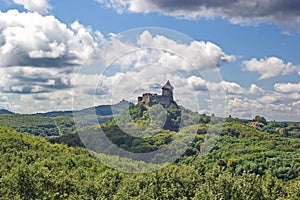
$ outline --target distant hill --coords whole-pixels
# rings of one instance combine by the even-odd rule
[[[65,116],[72,117],[72,115],[73,111],[50,111],[52,112],[40,113],[35,114],[38,116],[50,117],[52,118],[60,116]]]
[[[114,114],[118,114],[123,110],[127,108],[131,103],[125,100],[123,100],[118,103],[113,105],[101,105],[80,110],[72,111],[54,111],[43,113],[37,113],[36,115],[40,116],[53,117],[64,116],[71,117],[73,116],[73,112],[83,114],[87,114],[96,113],[96,115],[102,116],[106,116]]]
[[[14,114],[14,113],[5,109],[0,109],[0,114]]]
[[[9,111],[2,109],[0,113],[0,125],[4,126],[9,127],[20,132],[24,132],[43,137],[55,137],[59,136],[72,134],[76,130],[75,123],[73,119],[73,112],[82,117],[86,119],[87,123],[82,126],[87,126],[94,125],[94,121],[89,122],[89,118],[94,119],[93,115],[96,113],[98,121],[97,123],[104,123],[109,121],[113,118],[112,114],[118,114],[128,107],[131,103],[124,100],[112,106],[108,105],[102,105],[95,107],[87,108],[82,110],[74,111],[55,111],[44,113],[32,114],[15,114]]]

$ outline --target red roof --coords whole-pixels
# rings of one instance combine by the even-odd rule
[[[250,122],[249,125],[253,127],[259,127],[260,123],[256,122]]]

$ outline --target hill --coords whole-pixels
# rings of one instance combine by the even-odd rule
[[[217,137],[217,142],[202,160],[206,165],[212,167],[215,165],[222,167],[225,171],[240,175],[244,172],[249,172],[258,175],[264,175],[268,172],[280,179],[285,180],[291,180],[297,178],[300,173],[300,123],[276,122],[265,123],[261,128],[251,127],[248,121],[230,118],[225,119],[225,122],[221,124],[213,124],[210,117],[197,114],[187,110],[179,114],[185,108],[181,107],[170,107],[166,109],[168,117],[164,126],[156,127],[157,123],[154,123],[149,120],[149,115],[156,108],[139,105],[131,105],[128,111],[134,121],[128,121],[128,115],[124,113],[119,115],[113,120],[103,124],[85,128],[85,132],[91,134],[101,129],[112,143],[120,148],[130,152],[141,153],[147,153],[161,149],[176,139],[179,145],[184,143],[185,135],[191,132],[197,133],[186,151],[180,158],[176,159],[176,163],[183,163],[187,164],[192,163],[203,149],[207,139],[213,136],[216,129],[220,131]],[[76,133],[55,138],[49,140],[53,143],[64,143],[71,146],[76,145],[83,146],[81,142],[88,146],[96,141],[95,140],[81,133],[81,139]],[[180,118],[184,118],[184,124],[178,131],[178,123]],[[105,149],[111,149],[112,147],[106,145]],[[155,116],[160,116],[157,112]],[[178,137],[181,138],[178,142]],[[155,160],[150,161],[155,162]]]
[[[21,132],[25,132],[29,133],[33,135],[44,137],[60,136],[61,135],[73,133],[75,129],[75,126],[72,118],[63,116],[54,118],[25,114],[2,114],[4,115],[0,115],[0,125],[9,127],[13,129]]]
[[[0,122],[12,126],[16,129],[33,130],[37,133],[55,133],[60,130],[64,130],[65,134],[49,138],[52,143],[64,143],[69,144],[52,144],[42,138],[26,133],[20,133],[8,128],[0,127],[0,196],[4,199],[120,199],[294,199],[298,199],[300,192],[300,124],[295,122],[267,122],[261,117],[256,117],[253,121],[259,119],[262,123],[257,127],[251,127],[248,120],[242,120],[235,118],[220,119],[195,113],[179,106],[171,106],[162,111],[159,106],[132,105],[105,123],[96,125],[90,124],[83,128],[83,133],[92,133],[101,129],[113,145],[130,152],[141,153],[142,158],[144,154],[158,150],[167,146],[177,139],[175,144],[180,145],[185,142],[185,138],[191,131],[196,133],[185,152],[170,165],[154,172],[136,174],[124,173],[104,166],[95,157],[108,160],[118,166],[122,165],[131,169],[138,169],[145,164],[136,157],[137,160],[121,157],[116,154],[104,154],[95,147],[92,157],[83,146],[82,141],[95,142],[88,134],[79,137],[71,117],[64,116],[49,117],[45,116],[10,114],[0,116]],[[218,140],[206,154],[200,154],[214,136]],[[83,119],[89,120],[89,110],[83,115]],[[159,159],[170,158],[171,154],[163,154]],[[106,144],[105,148],[110,149],[110,145]],[[220,131],[218,136],[213,133]],[[156,162],[155,158],[149,162]],[[131,130],[129,135],[126,130]],[[164,123],[160,123],[163,118]]]
[[[3,114],[14,114],[14,113],[5,109],[0,109],[0,115]]]
[[[69,135],[75,132],[76,127],[73,118],[73,114],[80,115],[82,118],[86,118],[87,123],[88,121],[89,118],[93,118],[93,114],[97,114],[98,123],[104,123],[112,119],[112,114],[119,114],[123,110],[128,107],[130,103],[124,100],[112,106],[106,105],[101,105],[94,108],[90,108],[74,111],[56,111],[44,113],[32,114],[15,114],[11,112],[3,110],[3,112],[0,116],[0,125],[9,127],[15,130],[22,132],[26,132],[37,136],[46,137],[55,137],[65,135]],[[84,126],[89,126],[94,124],[86,123]]]
[[[211,166],[204,163],[197,157],[189,164],[180,163],[171,165],[154,172],[142,174],[137,174],[123,173],[106,167],[100,163],[94,158],[84,149],[77,147],[68,147],[64,145],[52,144],[41,138],[17,132],[0,126],[0,176],[0,196],[4,199],[35,199],[39,198],[46,199],[134,199],[211,199],[215,198],[220,199],[298,199],[300,191],[300,181],[299,177],[285,180],[277,178],[273,175],[271,170],[258,176],[255,172],[246,170],[240,174],[223,169],[223,162],[216,162]],[[228,156],[230,157],[225,165],[230,168],[238,166],[240,162],[236,159],[231,158],[230,150]],[[287,158],[283,161],[291,161],[287,151],[286,156],[273,160],[273,163],[280,163],[281,158]],[[121,159],[116,156],[108,156],[114,162],[119,163]],[[279,169],[277,165],[273,165],[274,170]],[[230,141],[225,144],[231,145]],[[217,158],[208,156],[212,159]],[[296,157],[291,160],[295,161]]]
[[[69,111],[54,111],[43,113],[39,113],[35,114],[38,116],[55,117],[61,116],[72,117],[73,115],[73,113],[78,113],[83,115],[89,113],[95,113],[96,115],[103,116],[107,116],[115,114],[119,114],[119,113],[130,105],[130,102],[123,100],[118,103],[113,105],[101,105],[93,107],[87,108],[81,110]]]

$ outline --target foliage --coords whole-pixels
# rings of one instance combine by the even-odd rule
[[[117,155],[91,154],[85,150],[75,129],[74,121],[69,116],[59,116],[55,117],[9,114],[0,116],[0,124],[4,125],[25,133],[20,133],[8,128],[0,126],[0,197],[4,199],[269,199],[298,199],[300,195],[300,124],[295,122],[264,122],[263,128],[255,128],[248,125],[249,120],[242,120],[235,118],[226,118],[223,124],[215,124],[215,118],[197,114],[182,107],[172,106],[163,111],[159,106],[149,107],[131,105],[124,112],[115,118],[100,125],[88,124],[83,124],[84,130],[90,131],[97,130],[101,128],[112,143],[127,151],[143,153],[151,152],[164,147],[176,139],[176,145],[182,145],[189,138],[189,147],[175,163],[153,172],[132,174],[120,172],[106,167],[98,161],[96,157],[109,161],[121,166],[124,160]],[[125,160],[126,166],[137,170],[143,163],[135,163],[130,160]],[[213,146],[209,152],[202,154],[203,149],[211,140]],[[33,136],[28,133],[49,138],[50,142],[42,138]],[[263,123],[262,116],[255,119]],[[53,144],[50,143],[65,143],[69,145]],[[167,123],[160,124],[160,119]],[[106,118],[99,117],[99,121]],[[126,128],[132,132],[125,132]]]
[[[13,131],[7,128],[0,127],[0,171],[0,196],[4,199],[34,199],[38,198],[47,199],[297,199],[300,193],[299,164],[299,156],[294,151],[300,153],[297,149],[291,152],[281,151],[282,145],[292,145],[297,143],[299,139],[292,139],[286,138],[282,143],[270,134],[256,132],[263,140],[253,140],[253,138],[244,138],[249,135],[241,132],[242,137],[225,135],[221,137],[215,149],[203,159],[196,158],[188,165],[181,162],[170,165],[154,172],[138,174],[122,173],[106,167],[100,163],[85,150],[78,147],[69,147],[59,144],[50,144],[44,139]],[[116,156],[107,156],[117,163],[121,160]],[[203,134],[197,136],[196,143],[204,139]],[[159,140],[162,135],[171,133],[166,132],[153,141]],[[263,173],[257,173],[266,165]],[[288,174],[285,178],[279,176],[283,174]],[[274,142],[278,143],[270,149]],[[127,160],[129,166],[131,161]],[[293,169],[293,173],[288,171]],[[240,169],[249,166],[249,168]]]
[[[72,119],[73,118],[64,117],[60,117],[54,118],[46,117],[31,115],[11,114],[7,114],[9,115],[0,115],[0,123],[1,125],[9,127],[21,132],[26,132],[37,136],[46,137],[53,136],[57,136],[69,133],[72,133],[74,130],[74,123]]]
[[[267,124],[267,122],[265,118],[261,116],[254,116],[256,117],[252,120],[255,122],[258,122],[263,124]]]

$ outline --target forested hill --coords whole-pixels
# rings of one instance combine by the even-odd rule
[[[1,199],[122,199],[216,199],[298,199],[300,192],[300,182],[299,177],[286,181],[279,179],[272,175],[270,170],[263,175],[258,175],[252,172],[245,171],[239,175],[226,170],[218,164],[208,167],[198,158],[188,165],[186,164],[174,164],[154,172],[141,174],[133,174],[123,173],[106,167],[89,155],[87,151],[81,148],[67,147],[66,145],[54,144],[50,144],[44,139],[26,134],[16,132],[8,128],[0,127],[0,193]],[[234,165],[235,160],[229,159],[227,165]],[[115,158],[115,162],[119,162],[119,158]]]
[[[88,108],[80,110],[72,111],[56,111],[44,113],[32,114],[15,114],[9,111],[5,110],[0,110],[0,125],[6,126],[18,131],[22,132],[26,132],[37,136],[46,137],[55,137],[65,135],[69,135],[75,132],[75,124],[73,118],[73,112],[86,118],[91,118],[93,114],[97,116],[99,123],[104,123],[112,119],[113,114],[118,114],[127,107],[130,103],[124,100],[120,102],[111,106],[109,105],[101,105],[94,108]],[[92,125],[87,123],[85,126]]]
[[[12,114],[14,113],[5,109],[0,109],[0,115],[3,114]]]
[[[54,117],[31,115],[7,114],[0,115],[0,123],[16,130],[0,126],[0,199],[247,199],[300,199],[300,124],[295,122],[267,122],[263,117],[257,116],[252,121],[228,117],[220,124],[212,117],[195,113],[178,106],[170,106],[167,110],[162,110],[158,107],[150,107],[131,104],[127,110],[101,124],[86,125],[84,129],[96,131],[101,128],[113,144],[127,151],[141,153],[152,152],[164,147],[174,140],[176,136],[183,136],[187,133],[196,130],[196,135],[183,155],[175,160],[173,164],[154,172],[137,174],[124,173],[107,167],[91,156],[83,146],[79,137],[72,118],[67,116],[58,116]],[[199,153],[204,143],[214,130],[220,130],[217,142],[211,150],[204,156],[200,158]],[[139,134],[139,127],[146,127],[142,133],[152,137],[142,138],[129,135],[119,128],[117,122],[121,122],[135,134]],[[110,155],[98,154],[111,162],[119,164],[122,159],[116,155]],[[158,121],[166,114],[164,126],[156,126],[160,123],[152,123],[150,116],[156,116]],[[140,165],[128,160],[129,167],[136,168]],[[51,144],[42,137],[50,139],[52,143],[67,143],[65,144]],[[183,128],[179,129],[181,119],[183,119]],[[82,115],[88,120],[90,115]],[[102,118],[98,115],[100,124]],[[128,120],[128,114],[132,119]],[[184,110],[184,114],[179,114]]]
[[[38,113],[35,115],[40,116],[53,117],[64,116],[71,117],[73,116],[73,112],[81,114],[87,114],[94,113],[97,115],[102,116],[106,116],[116,114],[118,114],[123,110],[131,103],[125,100],[123,100],[118,103],[113,105],[101,105],[89,108],[81,109],[83,110],[65,111],[54,111],[43,113]]]

